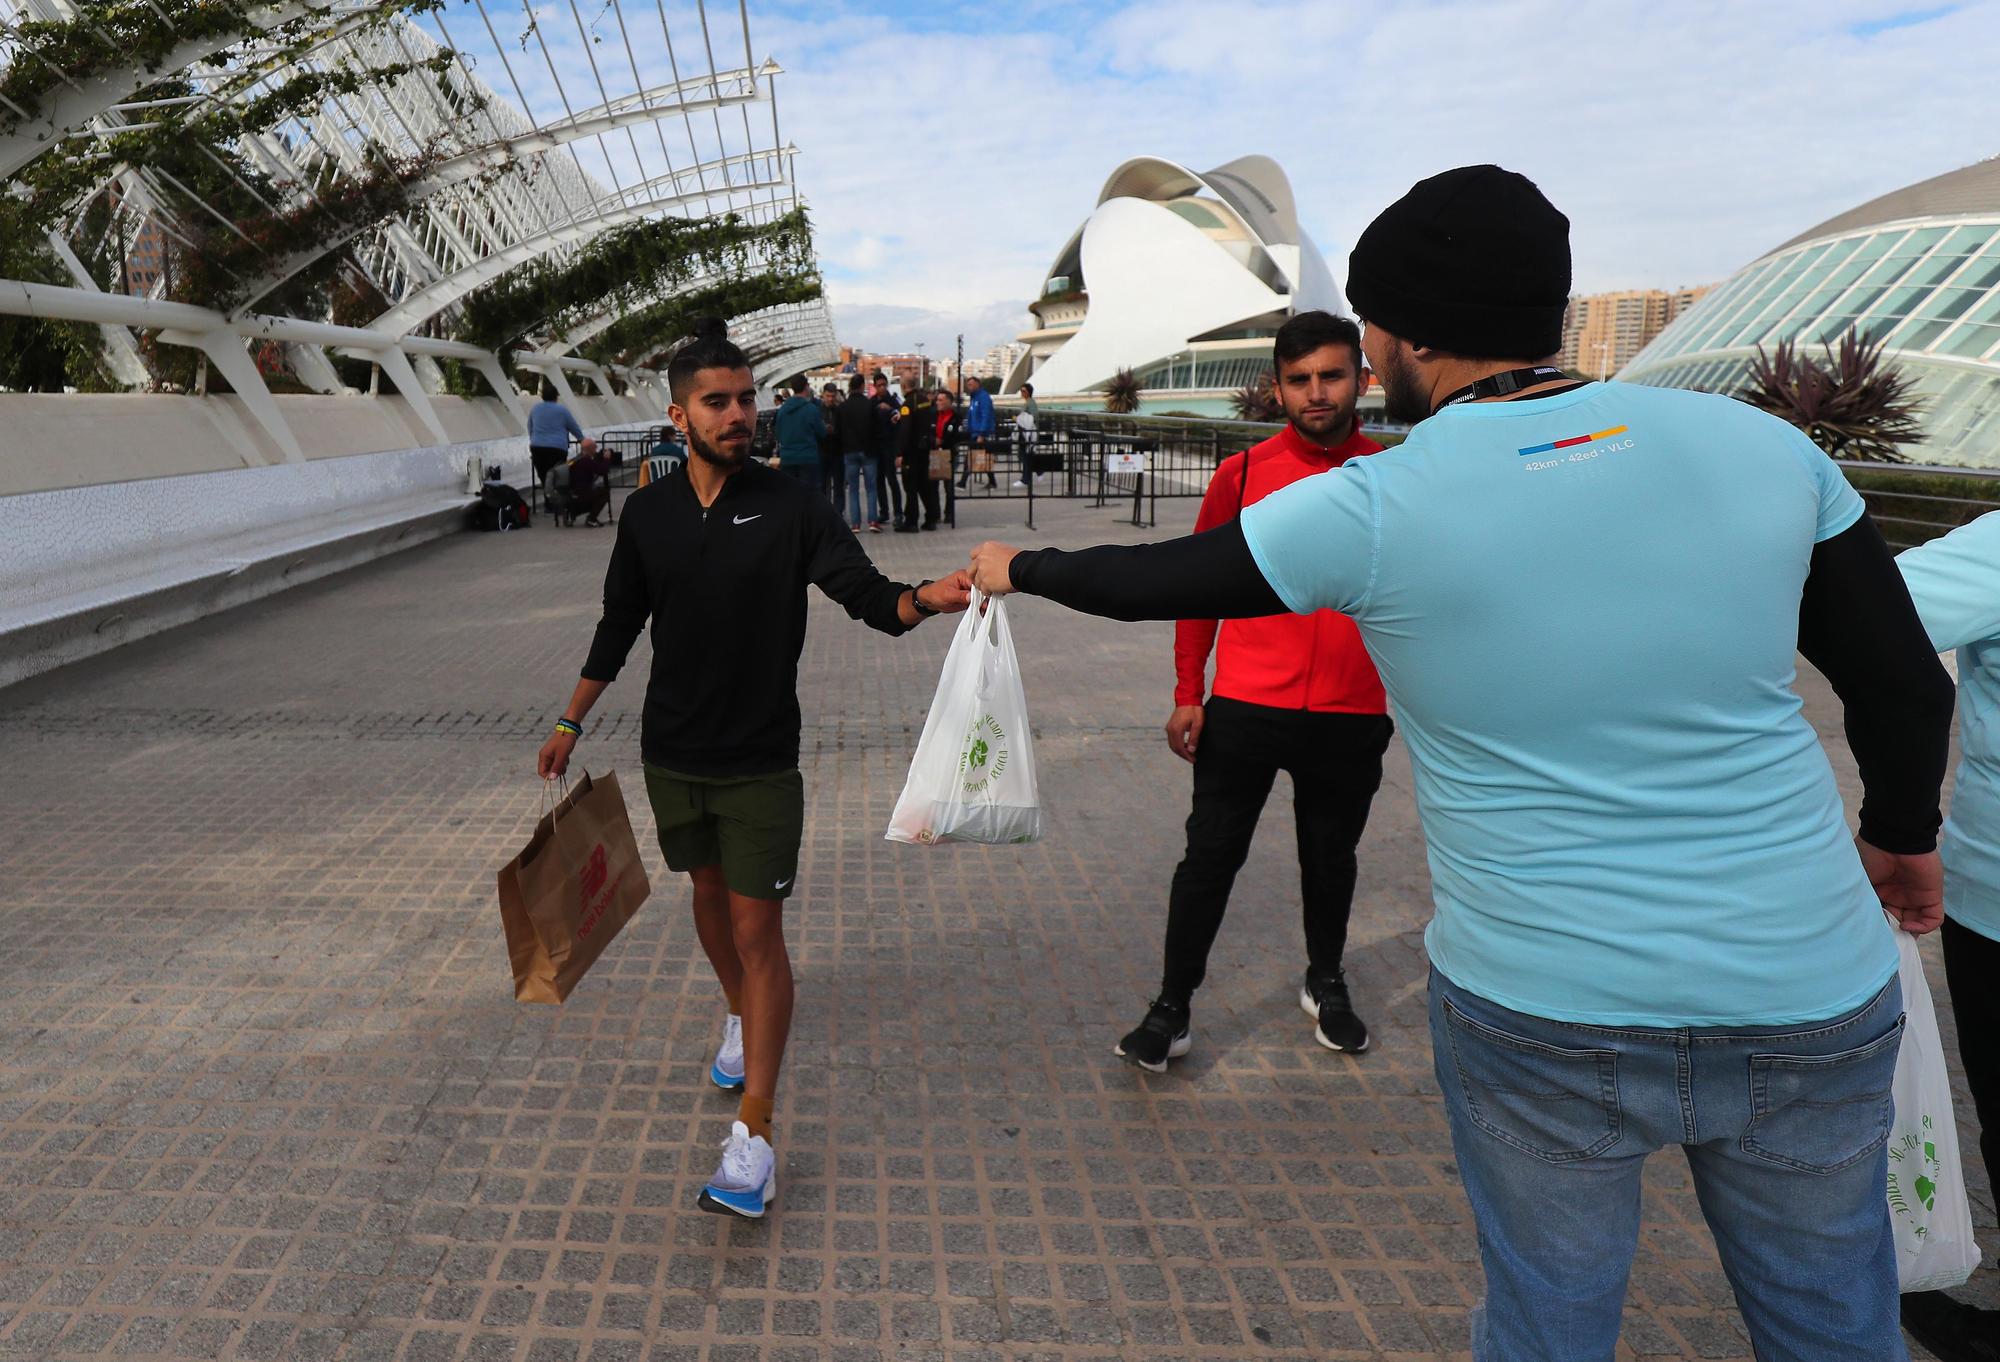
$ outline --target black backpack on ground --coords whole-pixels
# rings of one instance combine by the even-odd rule
[[[489,481],[482,485],[479,499],[470,509],[473,527],[480,530],[508,530],[528,527],[530,523],[529,506],[520,493],[510,485]]]

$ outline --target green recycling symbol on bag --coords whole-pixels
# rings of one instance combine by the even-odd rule
[[[1925,1212],[1936,1211],[1937,1175],[1942,1171],[1933,1132],[1933,1119],[1926,1113],[1921,1117],[1922,1137],[1913,1132],[1905,1132],[1893,1141],[1889,1149],[1888,1198],[1891,1210],[1900,1215],[1914,1215],[1917,1208],[1910,1203],[1917,1202]],[[1918,1223],[1912,1230],[1918,1237],[1927,1234],[1928,1227]],[[1898,1166],[1908,1161],[1914,1166],[1906,1168]],[[1902,1180],[1906,1175],[1909,1179],[1906,1190]]]
[[[968,733],[959,762],[959,770],[964,792],[967,796],[981,794],[1006,768],[1008,761],[1006,734],[992,714],[986,713],[975,721]]]

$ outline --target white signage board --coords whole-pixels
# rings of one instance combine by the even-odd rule
[[[1107,453],[1104,457],[1105,472],[1112,475],[1125,474],[1141,474],[1147,471],[1147,455],[1143,453]]]

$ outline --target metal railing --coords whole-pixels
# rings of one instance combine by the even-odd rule
[[[1868,462],[1835,461],[1863,497],[1871,515],[1893,547],[1902,548],[1921,544],[2000,507],[2000,470],[1923,465],[1892,465]]]

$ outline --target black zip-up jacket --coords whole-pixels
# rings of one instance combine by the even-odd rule
[[[888,461],[897,456],[898,427],[895,419],[899,408],[897,402],[886,394],[871,399],[874,409],[873,443],[869,446],[879,461]]]
[[[798,765],[801,717],[797,696],[797,666],[806,633],[806,586],[815,584],[854,618],[892,636],[908,632],[899,615],[900,596],[911,588],[881,575],[830,502],[815,489],[753,461],[727,480],[711,508],[701,507],[684,466],[630,496],[623,507],[604,585],[604,610],[581,676],[606,683],[616,678],[649,615],[654,657],[643,710],[642,751],[645,762],[690,776],[771,775]]]
[[[850,393],[838,407],[835,420],[838,442],[842,452],[869,453],[874,448],[876,413],[876,404],[864,393]]]

